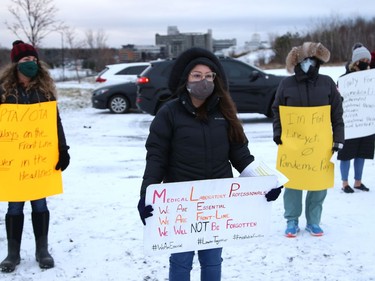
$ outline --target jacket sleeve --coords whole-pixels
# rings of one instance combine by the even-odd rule
[[[151,184],[161,183],[163,180],[167,172],[170,146],[172,135],[172,117],[167,105],[158,112],[151,124],[148,138],[147,138],[145,146],[147,151],[146,156],[146,165],[143,177],[140,194],[142,196],[146,194],[146,188]]]
[[[332,79],[331,86],[331,119],[333,134],[333,141],[339,143],[344,143],[345,139],[344,131],[345,129],[343,118],[343,108],[342,103],[343,99],[338,90],[333,80]]]
[[[233,143],[231,144],[230,153],[230,161],[233,167],[240,173],[251,163],[255,160],[253,154],[252,156],[248,147],[248,143],[247,139],[246,142],[241,144],[237,143]]]
[[[284,80],[282,81],[281,81],[278,87],[272,107],[273,115],[273,137],[280,136],[281,136],[282,131],[281,124],[279,109],[279,108],[280,105],[284,105],[283,98],[284,84]]]
[[[61,120],[58,109],[57,110],[57,124],[58,142],[59,150],[68,150],[69,148],[69,147],[66,142],[66,139],[64,131]]]

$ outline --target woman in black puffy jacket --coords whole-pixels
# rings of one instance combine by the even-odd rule
[[[191,48],[180,55],[177,59],[171,72],[169,83],[169,88],[177,97],[164,105],[156,115],[150,127],[150,133],[146,142],[147,155],[146,164],[141,190],[141,197],[138,207],[142,221],[145,225],[145,219],[152,215],[152,206],[145,206],[145,195],[147,187],[151,184],[161,183],[224,178],[233,177],[232,166],[241,173],[254,159],[248,148],[248,141],[244,133],[242,125],[237,116],[236,109],[227,89],[227,80],[221,64],[217,57],[207,50],[199,48]],[[221,279],[222,248],[199,250],[198,254],[201,267],[201,280],[208,281],[216,281]],[[171,254],[170,261],[169,281],[190,280],[194,251]]]

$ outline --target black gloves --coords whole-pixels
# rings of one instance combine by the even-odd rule
[[[282,136],[274,136],[273,140],[277,145],[281,145],[282,144],[281,137]]]
[[[59,159],[57,164],[56,165],[55,169],[57,170],[61,169],[61,171],[64,171],[68,166],[70,162],[70,156],[68,152],[68,151],[69,146],[67,149],[59,149]]]
[[[269,192],[265,194],[265,196],[268,202],[273,201],[275,201],[279,196],[281,192],[281,189],[284,187],[282,186],[275,188],[270,190]]]
[[[332,151],[335,152],[337,152],[343,148],[343,144],[342,143],[338,143],[334,142],[332,147]]]
[[[140,200],[139,200],[137,208],[138,208],[139,214],[143,224],[146,225],[145,219],[149,217],[153,216],[152,211],[154,210],[152,206],[150,205],[145,206],[145,196],[141,196]]]

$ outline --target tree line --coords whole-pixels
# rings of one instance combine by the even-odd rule
[[[298,46],[307,41],[316,42],[320,42],[331,51],[330,63],[340,63],[345,62],[351,59],[352,47],[355,43],[359,42],[368,48],[370,52],[375,51],[375,17],[369,20],[359,17],[352,19],[341,19],[337,17],[333,17],[322,21],[313,26],[306,34],[294,33],[289,32],[276,38],[272,43],[272,47],[276,54],[272,62],[279,64],[285,64],[286,57],[289,52],[294,46]]]

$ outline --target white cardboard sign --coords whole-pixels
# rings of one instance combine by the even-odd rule
[[[259,177],[244,177],[172,183],[151,185],[147,188],[146,199],[146,205],[152,205],[154,209],[152,217],[146,219],[146,225],[144,229],[144,245],[145,253],[149,255],[156,255],[164,253],[174,253],[221,247],[229,245],[248,243],[257,238],[262,238],[267,234],[270,223],[271,203],[266,201],[265,194],[277,185],[277,176],[261,176]]]
[[[338,83],[340,93],[343,97],[343,107],[344,113],[343,117],[345,125],[345,139],[350,139],[367,136],[375,134],[375,113],[374,115],[375,107],[375,69],[354,72],[339,78]]]

